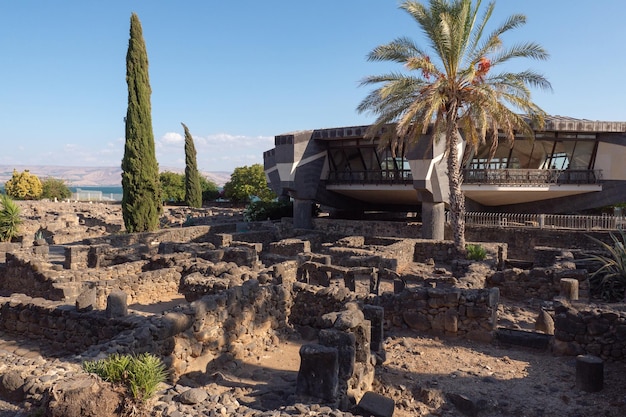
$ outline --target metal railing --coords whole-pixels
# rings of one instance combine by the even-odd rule
[[[519,228],[524,227],[546,229],[592,230],[611,230],[624,229],[626,226],[626,216],[603,215],[599,216],[585,215],[563,215],[539,214],[498,213],[467,212],[465,216],[465,225],[472,226],[511,227]]]
[[[596,184],[601,178],[601,170],[569,170],[547,169],[463,169],[463,183],[468,184],[521,185],[571,184]]]
[[[412,184],[413,180],[411,170],[361,170],[359,171],[330,171],[327,179],[328,183],[339,184]]]
[[[122,200],[122,193],[103,193],[102,191],[92,190],[86,190],[76,189],[78,190],[72,194],[70,200],[75,201],[95,201],[114,202],[118,202]]]

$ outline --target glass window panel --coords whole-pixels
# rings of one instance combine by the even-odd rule
[[[570,169],[582,170],[593,169],[590,166],[595,145],[595,141],[578,141],[572,157],[571,158],[571,162]]]
[[[535,149],[533,152],[533,159],[536,159],[539,163],[538,169],[549,169],[551,166],[551,156],[554,145],[554,141],[535,141]],[[535,169],[532,166],[531,169]],[[537,152],[537,155],[534,153]]]
[[[359,149],[351,148],[353,149],[346,149],[346,151],[349,167],[350,165],[351,170],[356,170],[360,171],[365,169],[361,156],[359,152]]]
[[[522,168],[528,169],[529,168],[537,168],[540,164],[537,156],[533,157],[533,151],[534,145],[533,141],[527,140],[516,140],[514,143],[512,154],[511,156],[513,161],[509,164],[509,168],[515,169]],[[538,152],[534,155],[539,155],[541,153]]]

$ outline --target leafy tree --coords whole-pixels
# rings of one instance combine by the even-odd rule
[[[464,222],[465,202],[461,187],[462,179],[458,145],[464,139],[469,152],[485,142],[487,135],[493,143],[492,149],[496,149],[499,130],[509,142],[513,142],[515,132],[534,137],[534,133],[528,121],[542,127],[545,113],[531,101],[530,87],[550,89],[550,83],[542,76],[531,70],[494,73],[495,67],[516,58],[546,59],[548,55],[542,47],[535,43],[521,43],[507,49],[503,48],[501,35],[526,23],[525,15],[515,14],[487,35],[486,28],[496,3],[489,3],[482,17],[478,16],[481,0],[430,0],[427,7],[418,1],[405,1],[399,6],[413,17],[427,39],[430,53],[405,36],[377,47],[368,56],[369,61],[389,61],[402,64],[406,71],[366,77],[361,85],[379,85],[357,107],[358,112],[369,111],[377,116],[376,123],[369,128],[368,136],[375,137],[385,125],[395,124],[395,129],[387,129],[392,133],[383,136],[383,146],[390,144],[394,151],[409,143],[418,141],[432,124],[432,138],[445,140],[450,194],[449,206],[454,233],[455,250],[464,254],[465,246]],[[520,110],[523,114],[518,114],[508,107]]]
[[[55,199],[63,200],[71,197],[72,193],[64,180],[48,177],[41,182],[42,186],[42,198]]]
[[[204,177],[200,176],[200,181],[202,193],[202,201],[213,201],[217,199],[220,195],[220,191],[218,185],[214,182]]]
[[[260,163],[255,165],[235,168],[230,180],[224,185],[224,192],[225,196],[235,202],[250,202],[252,197],[257,197],[262,201],[270,201],[276,197],[275,193],[268,187],[266,177],[263,168]]]
[[[13,198],[21,200],[35,200],[40,198],[42,194],[42,184],[40,180],[36,175],[32,174],[27,170],[19,173],[14,168],[12,178],[5,183],[5,190],[7,195]]]
[[[188,206],[197,208],[202,207],[202,191],[199,173],[197,167],[197,157],[193,139],[187,127],[184,123],[181,123],[184,129],[185,139],[185,160],[186,164],[185,171],[185,201]]]
[[[184,201],[185,197],[185,175],[167,171],[160,173],[159,176],[163,200],[167,202],[174,202],[179,203]]]
[[[142,27],[137,15],[133,12],[130,23],[130,37],[126,60],[126,79],[128,87],[128,106],[125,121],[125,148],[122,163],[122,184],[123,188],[122,209],[125,226],[128,232],[139,232],[156,230],[159,226],[159,218],[162,208],[158,166],[156,159],[151,114],[151,104],[150,100],[151,90],[149,81],[147,53],[142,33]]]
[[[185,201],[185,175],[168,171],[160,173],[160,180],[163,199],[166,202],[170,202],[181,203]],[[209,201],[214,200],[219,196],[220,192],[218,186],[213,182],[202,176],[198,176],[201,186],[203,201]]]
[[[7,194],[0,194],[0,241],[5,242],[9,242],[19,234],[19,226],[22,222],[20,215],[20,208]]]

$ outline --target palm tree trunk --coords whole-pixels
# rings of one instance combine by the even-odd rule
[[[452,225],[455,250],[458,255],[465,254],[465,199],[461,188],[462,180],[460,169],[458,146],[460,137],[456,124],[456,108],[448,110],[448,118],[446,131],[447,149],[448,154],[447,161],[449,184],[450,216]]]

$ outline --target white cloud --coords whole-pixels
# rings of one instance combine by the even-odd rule
[[[184,136],[179,133],[175,132],[167,132],[160,138],[159,142],[164,145],[177,144],[185,143],[184,142]]]

